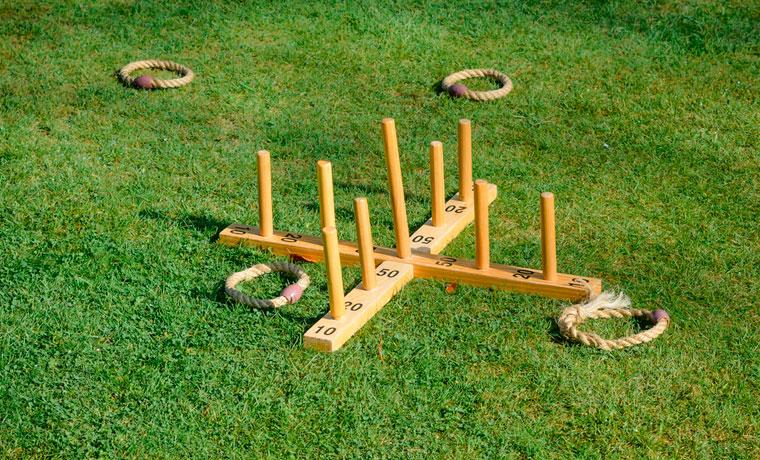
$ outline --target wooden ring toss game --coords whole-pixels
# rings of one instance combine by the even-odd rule
[[[601,279],[557,273],[554,219],[554,196],[548,192],[541,195],[541,226],[542,270],[491,263],[489,251],[488,216],[489,205],[497,196],[496,186],[483,180],[472,181],[471,122],[460,119],[458,132],[459,192],[445,202],[442,144],[434,141],[430,146],[432,218],[410,235],[408,227],[395,123],[393,119],[385,118],[381,125],[392,205],[392,212],[396,244],[395,249],[373,246],[367,200],[361,197],[353,200],[358,242],[339,241],[335,220],[331,163],[324,160],[317,164],[322,235],[317,236],[274,230],[272,215],[271,173],[270,154],[266,151],[258,151],[259,227],[235,223],[225,228],[219,235],[220,242],[229,246],[242,245],[266,248],[279,255],[296,256],[313,261],[324,260],[327,267],[329,303],[329,312],[304,333],[304,346],[322,351],[336,351],[387,303],[413,278],[428,278],[468,285],[508,290],[560,299],[578,301],[601,292]],[[476,237],[476,253],[474,261],[440,255],[440,251],[474,220]],[[345,294],[340,270],[342,265],[361,265],[362,282]]]

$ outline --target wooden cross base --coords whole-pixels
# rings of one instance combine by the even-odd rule
[[[563,300],[580,300],[587,295],[586,282],[594,295],[601,292],[601,279],[558,274],[551,280],[544,279],[542,271],[500,264],[490,264],[486,269],[478,269],[474,261],[438,255],[440,251],[473,221],[475,212],[472,201],[461,201],[457,194],[445,204],[444,225],[432,226],[432,219],[411,235],[412,255],[406,259],[397,257],[395,249],[375,247],[373,253],[376,266],[377,285],[371,290],[365,290],[361,284],[345,295],[345,313],[337,320],[329,312],[304,334],[304,346],[321,351],[336,351],[352,336],[413,278],[429,278],[455,283],[535,294]],[[258,228],[239,224],[231,224],[218,235],[220,242],[229,246],[243,245],[267,248],[279,255],[298,256],[310,261],[321,261],[324,257],[322,238],[276,231],[270,236],[261,236]],[[339,244],[340,261],[342,265],[358,265],[360,261],[357,244],[341,240]],[[489,205],[496,197],[497,190],[495,185],[489,183],[488,196]]]

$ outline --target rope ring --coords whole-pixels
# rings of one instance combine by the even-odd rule
[[[118,77],[126,86],[141,89],[161,89],[176,88],[187,84],[191,82],[195,75],[191,69],[183,65],[171,61],[155,60],[144,60],[132,62],[121,68],[118,72]],[[180,75],[180,78],[170,79],[159,79],[146,74],[136,78],[129,75],[134,71],[143,69],[160,70],[165,70],[174,72]]]
[[[287,304],[292,304],[298,301],[301,297],[304,291],[310,285],[310,279],[306,272],[297,265],[287,262],[275,262],[267,264],[258,264],[239,272],[234,273],[227,278],[225,282],[225,292],[236,301],[258,309],[266,310],[279,308]],[[298,280],[293,284],[289,285],[283,289],[278,297],[271,299],[260,299],[252,298],[235,288],[241,282],[251,280],[261,275],[272,272],[283,272],[291,275]]]
[[[488,101],[497,99],[506,96],[513,88],[512,82],[508,76],[496,70],[490,69],[467,69],[452,74],[443,79],[441,86],[446,91],[453,97],[460,97],[472,100],[481,101]],[[463,84],[458,83],[459,81],[479,77],[484,77],[491,78],[501,83],[502,87],[496,90],[484,91],[472,91]]]
[[[566,339],[579,342],[585,345],[607,350],[620,349],[652,341],[666,330],[670,322],[669,314],[663,308],[652,311],[630,308],[630,299],[622,293],[617,295],[607,292],[601,294],[582,303],[564,309],[557,322],[561,333]],[[633,335],[616,339],[605,339],[592,332],[581,332],[576,328],[589,319],[624,318],[625,317],[644,317],[654,324],[651,328]]]

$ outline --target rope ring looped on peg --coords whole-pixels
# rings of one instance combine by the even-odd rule
[[[298,301],[301,297],[303,292],[310,285],[310,279],[306,272],[297,265],[287,262],[274,262],[272,263],[255,265],[245,270],[231,274],[225,282],[225,292],[236,301],[258,309],[266,310],[279,308],[287,304],[292,304]],[[251,280],[266,273],[281,272],[288,274],[296,278],[296,282],[287,286],[283,289],[278,297],[271,299],[260,299],[252,298],[235,288],[241,282]]]
[[[557,322],[561,333],[566,339],[605,350],[620,349],[648,342],[661,335],[667,328],[670,323],[669,313],[662,309],[652,311],[630,308],[631,301],[624,293],[603,292],[597,296],[589,298],[583,302],[566,308],[559,317]],[[590,319],[623,318],[626,317],[644,317],[654,324],[651,328],[630,336],[614,339],[605,339],[592,332],[583,332],[578,330],[578,326]]]
[[[513,88],[512,82],[506,74],[493,69],[467,69],[452,74],[443,79],[441,85],[443,90],[447,91],[451,96],[464,98],[477,101],[488,101],[497,99],[506,96]],[[499,82],[502,86],[496,90],[486,91],[472,91],[463,84],[457,82],[471,78],[476,78],[480,77],[485,77],[493,79]]]
[[[144,60],[132,62],[121,68],[118,72],[118,76],[125,86],[141,89],[161,89],[176,88],[187,84],[191,82],[195,75],[191,69],[183,65],[171,61],[155,60]],[[130,75],[133,71],[145,69],[171,71],[180,75],[180,78],[170,79],[161,79],[146,75],[135,78]]]

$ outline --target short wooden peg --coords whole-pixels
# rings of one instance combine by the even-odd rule
[[[257,153],[258,171],[258,185],[259,191],[258,195],[259,207],[259,236],[266,237],[272,236],[273,232],[272,191],[270,154],[267,150],[262,150]]]
[[[335,217],[334,196],[331,162],[324,160],[317,161],[318,190],[320,209],[320,224],[322,228],[327,227],[336,227]]]
[[[431,192],[432,204],[432,225],[435,227],[442,227],[445,223],[445,199],[444,176],[443,151],[442,143],[438,141],[433,141],[430,145],[429,157],[430,167]]]
[[[382,129],[391,197],[397,254],[399,258],[405,259],[411,257],[411,250],[404,195],[397,138],[395,123],[392,118],[386,118],[382,120]]]
[[[475,264],[478,269],[483,270],[488,269],[490,264],[489,230],[488,213],[489,200],[488,199],[488,183],[484,180],[475,180],[474,191],[475,221],[476,245],[476,259]]]
[[[324,254],[327,271],[328,285],[329,307],[331,315],[334,319],[339,319],[345,312],[344,296],[339,247],[337,229],[334,227],[324,227],[322,231],[324,250]]]
[[[458,156],[459,178],[459,200],[469,202],[473,200],[472,189],[473,185],[472,180],[472,157],[471,134],[471,122],[467,119],[460,119],[458,127]]]
[[[374,289],[377,283],[375,269],[375,265],[374,252],[368,206],[366,198],[355,198],[354,203],[354,209],[361,269],[362,275],[362,288],[368,291]]]
[[[545,280],[553,281],[557,279],[556,243],[555,228],[554,195],[550,192],[543,192],[540,197],[541,219],[541,237],[543,276]]]

